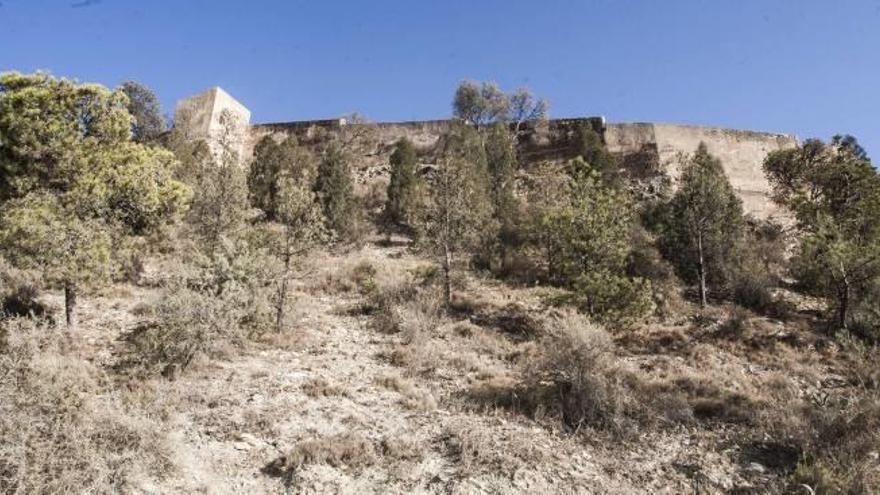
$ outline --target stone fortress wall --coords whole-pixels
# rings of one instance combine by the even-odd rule
[[[731,184],[742,201],[745,211],[759,218],[784,217],[784,213],[770,200],[771,189],[762,169],[763,160],[770,152],[797,146],[797,137],[783,134],[687,125],[643,123],[613,123],[606,126],[603,136],[610,152],[626,157],[649,156],[674,183],[680,175],[679,154],[692,153],[702,141],[706,144],[709,152],[720,159]]]
[[[772,151],[795,147],[799,141],[792,135],[688,125],[649,123],[607,123],[603,117],[553,119],[526,130],[519,142],[520,151],[527,161],[564,160],[574,157],[575,147],[571,139],[574,127],[583,123],[590,125],[602,136],[610,152],[620,157],[622,165],[631,176],[649,178],[660,176],[668,177],[674,185],[680,173],[679,156],[694,152],[701,141],[707,144],[708,151],[719,158],[746,211],[758,218],[784,218],[785,214],[769,200],[770,186],[762,171],[763,159]],[[406,136],[421,150],[422,160],[430,163],[433,158],[431,151],[450,124],[449,120],[371,123],[368,139],[357,146],[359,161],[355,165],[362,178],[387,174],[388,159],[396,141]],[[319,143],[328,136],[344,131],[347,122],[343,119],[318,120],[248,125],[241,151],[246,161],[252,154],[253,147],[261,138],[271,135],[278,139],[294,134],[304,145]],[[224,110],[231,110],[245,125],[249,124],[250,111],[219,88],[214,89],[178,103],[178,116],[182,111],[198,116],[192,134],[209,139],[217,129],[218,116]]]

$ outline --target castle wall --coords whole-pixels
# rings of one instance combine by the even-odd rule
[[[797,146],[796,138],[789,135],[686,125],[643,123],[606,123],[602,118],[555,119],[526,130],[519,143],[521,153],[527,162],[565,160],[573,157],[576,149],[572,139],[574,128],[585,123],[602,133],[609,151],[620,157],[624,169],[634,179],[651,179],[661,176],[669,176],[674,186],[680,174],[679,158],[684,154],[694,153],[700,142],[705,142],[710,153],[720,158],[730,181],[742,201],[745,212],[760,218],[785,218],[785,214],[769,198],[770,188],[762,169],[763,160],[770,152]],[[357,144],[355,169],[368,173],[362,180],[382,175],[387,169],[388,159],[396,141],[403,137],[410,139],[422,152],[423,161],[432,162],[431,150],[451,124],[449,120],[421,121],[371,124],[370,138]],[[271,124],[260,124],[252,126],[245,156],[249,157],[255,144],[264,136],[272,135],[278,140],[293,134],[305,145],[313,144],[341,130],[346,123],[340,119]]]
[[[786,216],[770,199],[771,188],[762,170],[763,160],[772,151],[791,148],[797,146],[797,139],[789,135],[686,125],[639,123],[627,124],[609,124],[606,129],[606,141],[611,152],[629,156],[639,153],[651,155],[658,169],[669,176],[675,184],[680,175],[679,159],[681,154],[693,153],[701,142],[705,143],[709,152],[720,159],[731,184],[742,201],[745,212],[760,218],[782,218]]]
[[[641,184],[648,194],[655,192],[665,178],[669,178],[674,186],[680,174],[680,156],[695,152],[700,142],[706,143],[709,151],[720,159],[732,185],[743,202],[745,211],[759,218],[786,217],[769,199],[771,190],[762,170],[763,160],[770,152],[797,146],[797,139],[789,135],[686,125],[643,123],[606,123],[602,117],[555,119],[526,126],[518,142],[519,153],[526,165],[544,161],[563,161],[574,157],[578,148],[574,139],[576,126],[588,125],[602,134],[609,150],[621,158],[621,165],[629,177]],[[449,120],[378,123],[369,124],[369,132],[351,144],[356,159],[354,166],[359,182],[366,182],[387,176],[389,158],[396,141],[404,137],[410,139],[418,148],[421,162],[429,165],[437,158],[437,142],[450,126]],[[250,111],[220,88],[213,88],[205,92],[182,101],[177,105],[176,125],[185,125],[191,137],[213,143],[220,128],[220,113],[230,109],[244,125],[250,120]],[[250,125],[244,133],[241,152],[244,164],[250,161],[255,144],[266,135],[280,140],[293,134],[304,146],[317,148],[331,136],[346,132],[345,119],[323,120]]]

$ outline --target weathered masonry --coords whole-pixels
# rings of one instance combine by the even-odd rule
[[[632,176],[649,178],[661,175],[669,178],[674,184],[679,175],[679,155],[694,152],[700,142],[705,142],[711,154],[720,158],[732,185],[743,202],[745,211],[759,218],[780,217],[783,213],[769,200],[770,186],[762,171],[762,162],[769,152],[797,146],[797,138],[791,135],[699,126],[653,123],[611,123],[600,116],[551,120],[529,129],[520,140],[520,149],[528,161],[571,159],[574,149],[569,139],[575,126],[585,123],[592,126],[603,138],[610,152],[619,156],[623,165]],[[303,144],[317,142],[327,135],[342,131],[347,124],[344,119],[318,120],[250,125],[250,111],[220,88],[213,88],[203,93],[178,102],[175,121],[183,123],[192,137],[212,141],[221,126],[219,117],[224,110],[230,111],[242,125],[242,154],[247,159],[257,141],[267,135],[277,136],[296,135]],[[422,149],[430,149],[448,128],[450,120],[433,120],[408,122],[372,123],[369,142],[361,142],[357,148],[362,157],[358,164],[359,171],[380,173],[387,168],[388,158],[395,142],[402,137],[407,137]]]

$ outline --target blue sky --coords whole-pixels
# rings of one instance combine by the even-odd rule
[[[880,153],[880,0],[541,0],[257,1],[193,0],[0,0],[0,70],[48,70],[55,74],[113,86],[129,78],[152,86],[169,112],[177,99],[219,84],[252,110],[254,122],[327,118],[358,110],[373,120],[409,120],[447,117],[454,88],[461,79],[494,80],[508,90],[525,85],[551,102],[551,116],[604,115],[611,121],[654,121],[704,124],[792,133],[802,138],[854,133],[870,152]]]

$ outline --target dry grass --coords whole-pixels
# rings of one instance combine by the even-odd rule
[[[296,471],[304,466],[312,464],[324,464],[339,468],[360,468],[374,464],[378,459],[376,448],[374,444],[363,436],[356,433],[344,433],[321,438],[303,441],[297,444],[288,454],[277,459],[264,468],[265,473],[275,476],[293,476]]]
[[[402,377],[395,375],[387,375],[377,378],[376,383],[381,386],[399,393],[403,396],[401,403],[406,409],[421,411],[429,411],[437,408],[437,404],[436,400],[430,392],[424,389],[415,386],[408,380]]]
[[[131,491],[142,478],[163,478],[173,472],[169,451],[163,441],[162,428],[126,406],[120,393],[109,388],[101,371],[79,356],[64,353],[58,347],[60,335],[50,327],[38,325],[32,321],[17,319],[4,322],[0,331],[0,458],[0,493],[106,493]]]
[[[821,405],[795,401],[765,413],[763,417],[764,422],[756,433],[762,438],[771,438],[779,445],[798,453],[800,461],[790,474],[789,481],[794,485],[806,485],[817,493],[874,493],[875,488],[880,486],[880,457],[877,450],[880,445],[880,395],[876,391],[856,390],[856,394],[831,398]]]
[[[404,435],[393,435],[377,441],[370,440],[361,434],[348,432],[313,439],[300,442],[287,454],[276,459],[264,467],[262,471],[271,476],[284,478],[289,487],[293,485],[298,471],[309,465],[325,465],[344,470],[355,471],[381,463],[405,477],[407,471],[405,467],[422,459],[425,453],[423,445],[412,437]]]
[[[339,396],[347,396],[347,393],[343,387],[329,383],[328,381],[321,377],[311,379],[302,385],[302,390],[306,395],[313,398]]]
[[[544,452],[538,448],[520,431],[499,430],[479,423],[475,417],[474,422],[466,421],[459,421],[451,424],[444,429],[441,439],[451,460],[457,464],[460,474],[465,477],[483,473],[501,474],[511,476],[519,469],[540,465],[544,458]]]
[[[380,451],[383,458],[398,461],[416,461],[421,459],[424,454],[424,445],[412,437],[398,435],[386,438],[381,441],[380,446]]]

